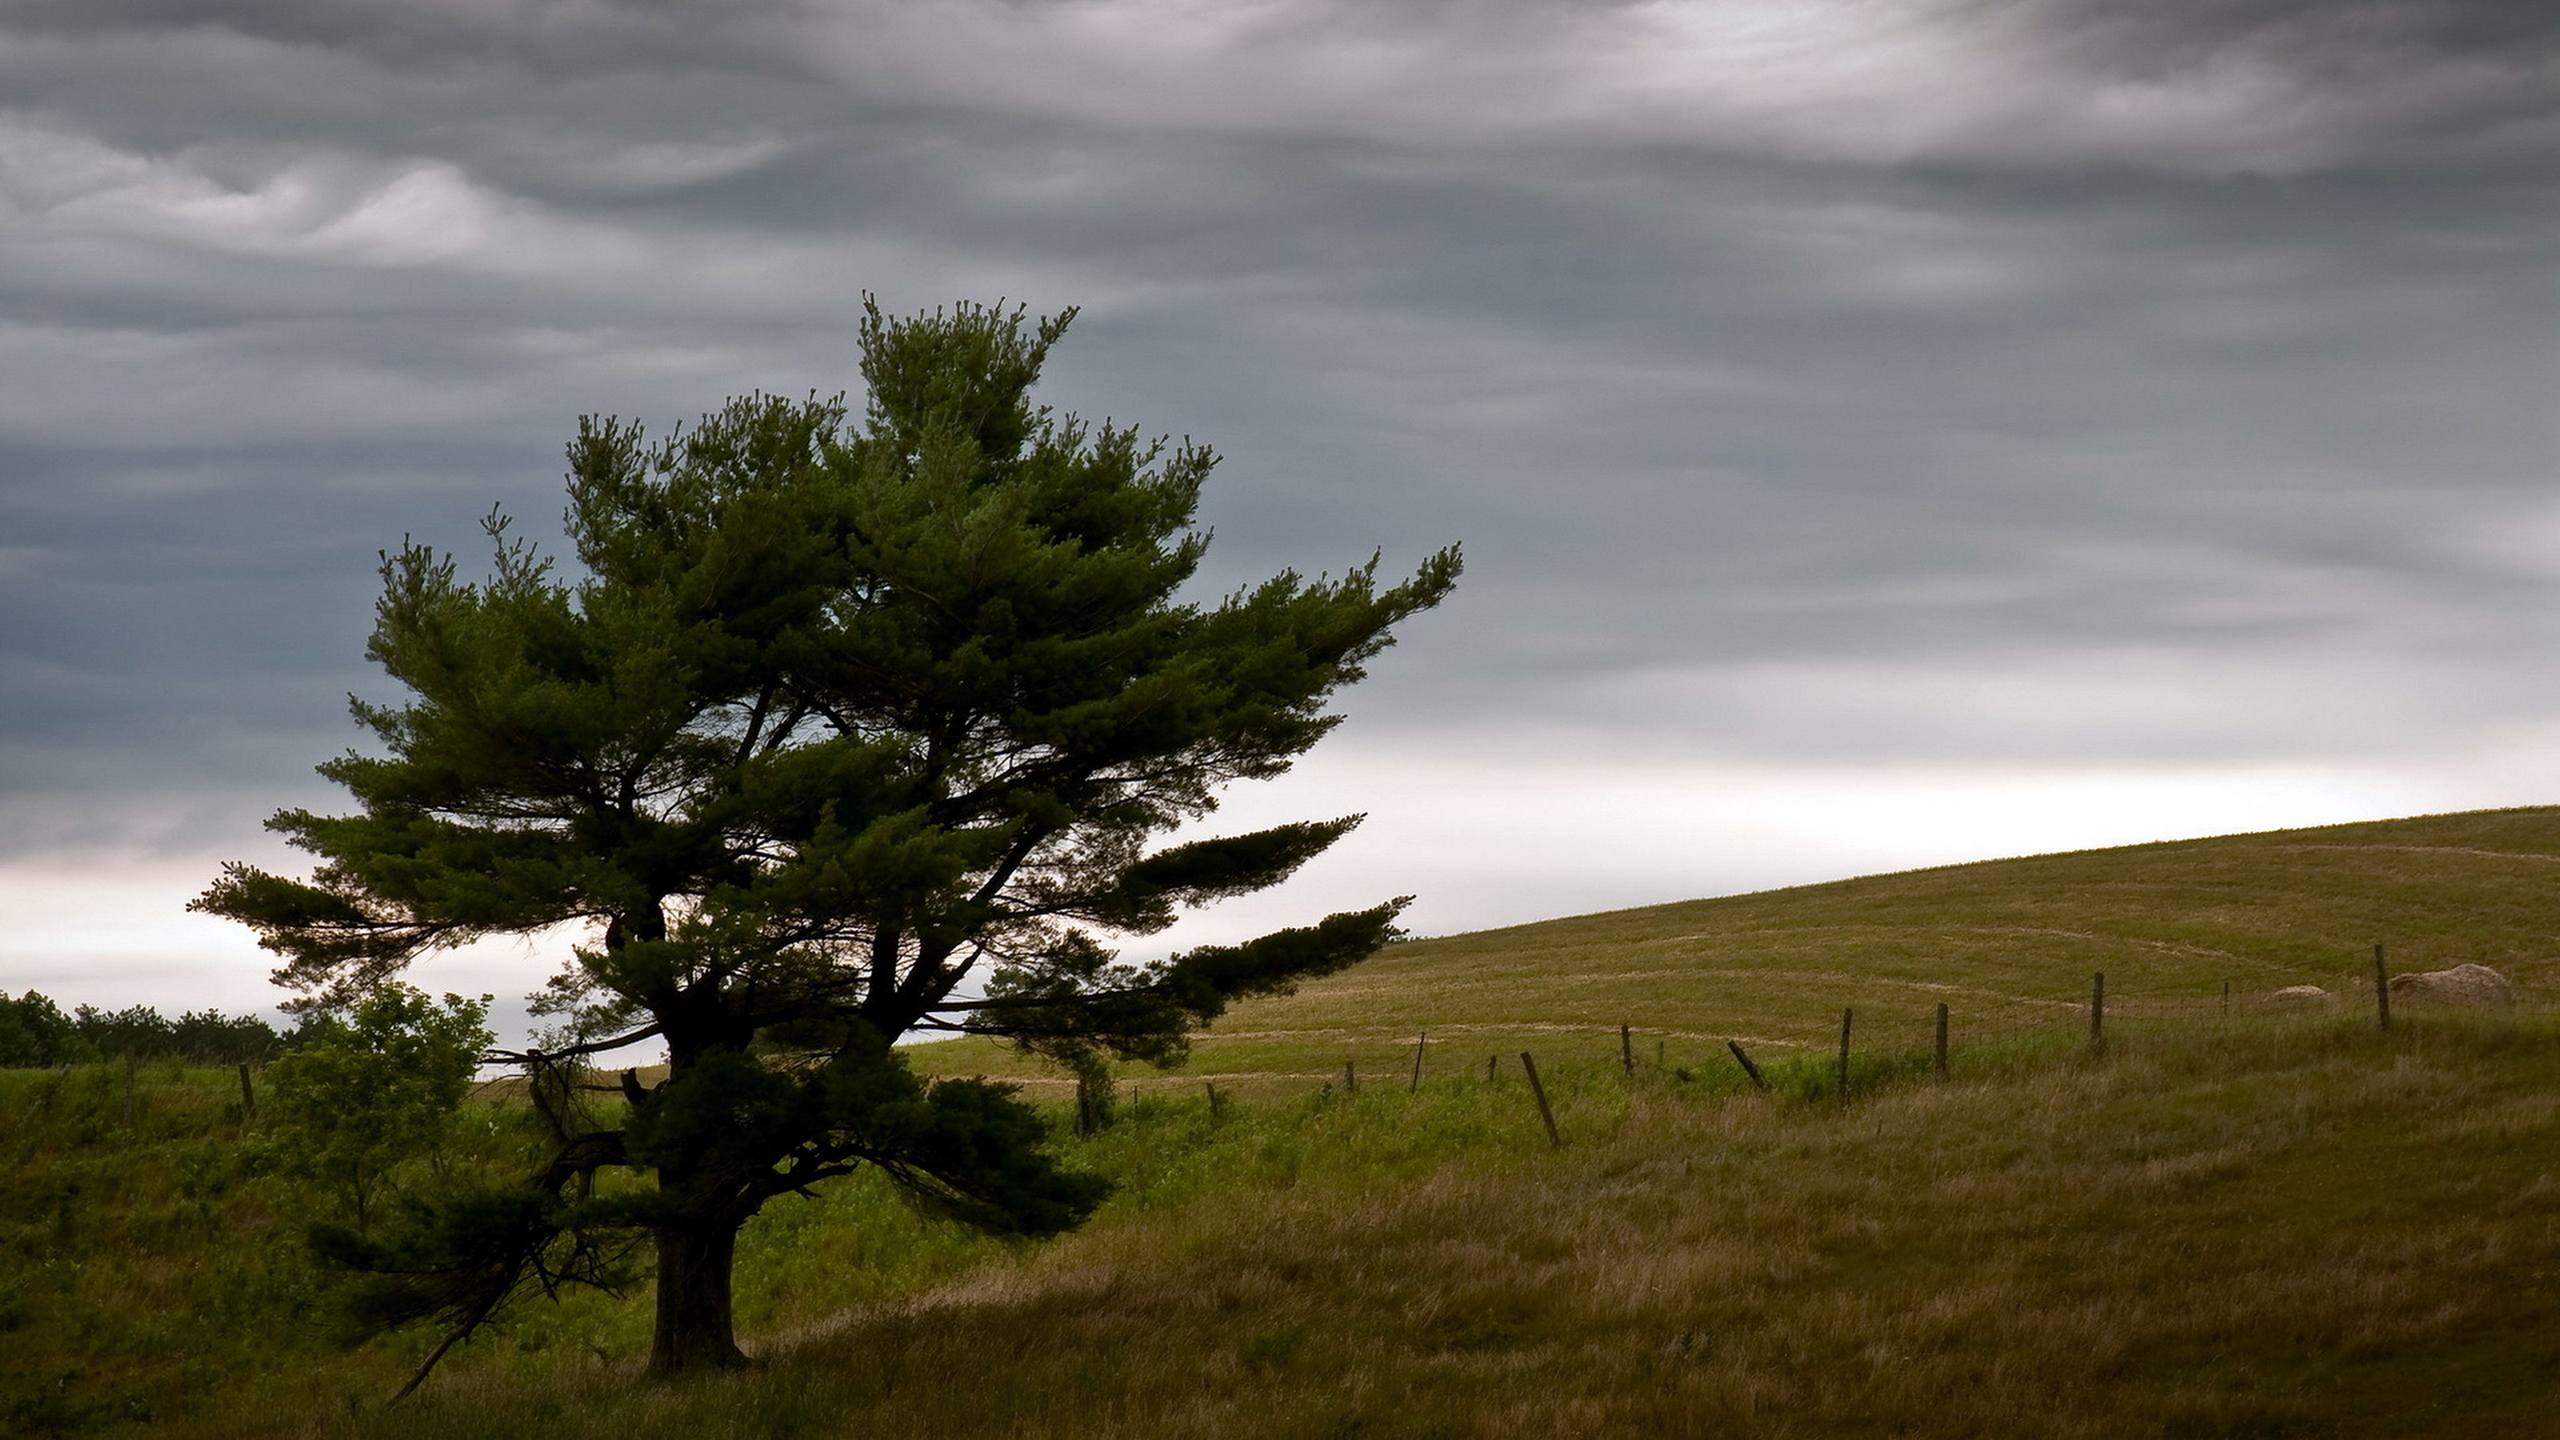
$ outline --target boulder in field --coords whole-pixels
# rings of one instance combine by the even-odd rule
[[[2515,998],[2514,985],[2498,971],[2484,965],[2467,963],[2441,970],[2393,975],[2388,983],[2394,1000],[2425,1000],[2477,1005],[2513,1005]]]
[[[2269,993],[2264,999],[2266,1003],[2289,1006],[2327,1003],[2336,998],[2320,986],[2304,984],[2284,987]]]

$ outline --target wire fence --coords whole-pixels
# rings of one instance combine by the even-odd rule
[[[2470,964],[2443,971],[2395,970],[2382,946],[2367,963],[2306,982],[2298,967],[2237,967],[2241,973],[2127,977],[2093,969],[2075,980],[2059,979],[2050,962],[2021,961],[2009,973],[1975,964],[1961,983],[1841,975],[1834,984],[1808,983],[1802,1001],[1783,1010],[1756,1004],[1725,1028],[1659,1021],[1632,1004],[1621,1023],[1468,1021],[1396,1032],[1385,1025],[1249,1033],[1249,1040],[1278,1053],[1266,1068],[1206,1048],[1195,1070],[1122,1078],[1133,1093],[1208,1092],[1213,1105],[1240,1092],[1399,1089],[1470,1074],[1489,1081],[1543,1064],[1548,1078],[1606,1068],[1678,1079],[1741,1079],[1768,1089],[1768,1075],[1833,1077],[1826,1089],[1846,1091],[1863,1072],[1934,1067],[1942,1075],[1969,1057],[2077,1043],[2102,1047],[2114,1038],[2160,1030],[2260,1026],[2282,1019],[2356,1019],[2379,1028],[2447,1008],[2522,1018],[2552,1014],[2550,1003],[2520,992],[2498,972]],[[1071,1078],[1012,1076],[1039,1091],[1075,1087]],[[1309,1052],[1334,1048],[1340,1060],[1310,1063]]]
[[[1700,1025],[1691,1014],[1669,1024],[1631,1003],[1623,1021],[1465,1021],[1401,1031],[1390,1025],[1251,1032],[1252,1041],[1275,1052],[1262,1066],[1208,1050],[1197,1068],[1121,1078],[1114,1087],[1138,1095],[1187,1092],[1217,1107],[1244,1095],[1415,1088],[1468,1075],[1490,1082],[1544,1065],[1548,1082],[1582,1080],[1599,1071],[1769,1088],[1772,1076],[1796,1089],[1846,1093],[1861,1077],[1934,1068],[1941,1074],[1980,1058],[2165,1030],[2261,1026],[2280,1019],[2350,1019],[2382,1029],[2448,1008],[2526,1020],[2558,1014],[2547,984],[2520,991],[2496,971],[2468,964],[2445,971],[2397,970],[2380,946],[2370,963],[2307,982],[2293,966],[2226,976],[2127,977],[2097,970],[2076,981],[2058,979],[2050,962],[2021,961],[2010,971],[1973,964],[1962,982],[1868,976],[1803,977],[1802,994],[1781,1009],[1764,998],[1726,1026]],[[181,1070],[218,1068],[129,1061],[28,1072],[30,1116],[51,1108],[69,1084],[93,1091],[92,1106],[129,1127]],[[562,1126],[595,1095],[631,1092],[626,1076],[563,1066],[547,1086],[516,1075],[483,1082],[475,1093],[500,1102],[526,1100]],[[254,1066],[229,1066],[236,1089],[188,1084],[192,1109],[216,1101],[234,1122],[254,1118],[263,1097]],[[1052,1073],[996,1076],[1028,1088],[1033,1098],[1074,1098],[1081,1116],[1090,1102],[1073,1078]]]

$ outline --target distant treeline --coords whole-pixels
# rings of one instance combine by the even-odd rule
[[[171,1057],[222,1063],[261,1061],[292,1047],[298,1032],[280,1032],[266,1021],[253,1015],[229,1016],[212,1009],[184,1013],[174,1020],[143,1004],[109,1012],[84,1004],[67,1014],[50,998],[31,990],[14,999],[0,991],[0,1067],[45,1067],[110,1060]]]

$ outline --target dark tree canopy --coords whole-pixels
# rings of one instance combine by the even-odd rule
[[[560,1158],[524,1192],[455,1204],[398,1240],[336,1239],[341,1258],[398,1273],[373,1299],[385,1320],[436,1318],[465,1331],[527,1285],[608,1275],[615,1230],[653,1233],[658,1252],[658,1368],[732,1363],[727,1270],[736,1227],[764,1201],[868,1164],[969,1223],[1036,1236],[1072,1227],[1100,1200],[1098,1185],[1047,1161],[1037,1118],[1003,1086],[914,1078],[890,1043],[916,1030],[988,1034],[1074,1062],[1103,1053],[1167,1063],[1229,1002],[1356,963],[1392,937],[1400,899],[1251,940],[1131,964],[1111,945],[1166,928],[1183,908],[1272,886],[1347,833],[1356,815],[1150,849],[1149,840],[1210,812],[1223,784],[1278,775],[1338,722],[1327,703],[1388,643],[1395,624],[1445,597],[1460,568],[1452,547],[1399,583],[1380,583],[1376,557],[1336,579],[1286,573],[1208,604],[1183,598],[1208,544],[1193,519],[1214,455],[1037,407],[1029,393],[1068,320],[968,305],[902,320],[868,306],[859,344],[870,403],[857,421],[840,400],[749,396],[662,440],[618,420],[584,421],[568,453],[572,575],[489,519],[495,563],[479,582],[417,544],[387,555],[370,656],[409,692],[398,705],[353,704],[374,745],[320,767],[355,798],[352,814],[282,811],[269,823],[319,862],[306,882],[231,864],[197,904],[255,927],[305,1006],[340,1007],[394,979],[422,951],[564,926],[583,940],[540,999],[572,1032],[536,1066],[658,1040],[672,1067],[615,1129],[587,1125],[560,1105]],[[584,1197],[599,1164],[651,1171],[655,1189],[611,1202]]]
[[[210,1008],[181,1014],[174,1022],[146,1004],[109,1011],[82,1003],[67,1016],[50,997],[31,990],[14,999],[0,991],[0,1067],[49,1067],[101,1060],[170,1058],[225,1064],[263,1060],[298,1042],[302,1035],[281,1036],[265,1020],[253,1015],[231,1016]]]

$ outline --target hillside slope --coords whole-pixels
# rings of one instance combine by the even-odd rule
[[[1616,1062],[1619,1024],[1634,1026],[1643,1058],[1711,1062],[1728,1036],[1782,1053],[1835,1045],[1842,1007],[1856,1007],[1859,1049],[1925,1049],[1937,1002],[1948,1003],[1957,1042],[2084,1024],[2092,972],[2106,972],[2110,1025],[2218,1017],[2226,988],[2243,1010],[2281,986],[2320,984],[2349,1005],[2370,1005],[2370,946],[2387,943],[2394,972],[2478,961],[2504,971],[2529,998],[2560,989],[2560,806],[2391,820],[1975,863],[1577,917],[1398,945],[1353,970],[1283,997],[1240,1005],[1198,1041],[1191,1063],[1175,1077],[1132,1071],[1140,1084],[1193,1084],[1204,1077],[1302,1089],[1339,1074],[1347,1057],[1371,1073],[1405,1073],[1418,1032],[1430,1034],[1434,1070],[1532,1046],[1570,1059]],[[918,1064],[937,1073],[986,1073],[1061,1085],[1054,1072],[983,1042],[964,1041],[917,1048]]]
[[[1593,1069],[1551,1077],[1565,1146],[1550,1150],[1516,1077],[1490,1087],[1468,1076],[1231,1106],[1215,1119],[1197,1094],[1149,1100],[1066,1154],[1127,1187],[1088,1230],[752,1345],[765,1367],[741,1382],[634,1388],[626,1369],[566,1364],[535,1380],[459,1374],[426,1405],[286,1431],[384,1440],[929,1435],[944,1440],[1189,1436],[1297,1440],[1528,1440],[1560,1436],[1832,1437],[2533,1440],[2560,1421],[2560,1338],[2550,1294],[2560,1261],[2560,1053],[2549,1017],[2441,1012],[2381,1031],[2355,1017],[2312,1015],[2130,1036],[2124,1043],[1863,1089],[1852,1105]],[[233,1440],[276,1433],[271,1417],[244,1414],[198,1433]]]
[[[1938,869],[1414,942],[1296,996],[1243,1007],[1112,1126],[1055,1139],[1064,1163],[1111,1179],[1117,1193],[1080,1233],[1021,1247],[931,1220],[864,1173],[761,1212],[739,1241],[740,1329],[762,1372],[682,1387],[634,1386],[650,1303],[574,1292],[461,1349],[415,1403],[380,1408],[435,1338],[418,1332],[343,1354],[328,1341],[329,1287],[296,1238],[329,1201],[282,1172],[232,1073],[161,1065],[0,1074],[0,1435],[369,1436],[941,1435],[1823,1435],[2540,1436],[2560,1410],[2552,1281],[2560,1276],[2559,810],[2528,810],[2389,822]],[[2504,1011],[2411,1008],[2380,1034],[2358,990],[2376,936],[2410,969],[2478,959],[2513,975],[2530,1004]],[[415,1183],[519,1172],[544,1146],[541,1125],[504,1095],[482,1101]],[[1512,1064],[1484,1084],[1485,1057],[1527,1046],[1539,1054],[1558,1144]],[[1956,1016],[1950,1079],[1912,1062],[1940,999]],[[2088,971],[2108,970],[2111,1044],[2080,1040]],[[1821,1054],[1855,1005],[1859,1056],[1845,1097]],[[1720,1051],[1727,1034],[1761,1047],[1776,1089],[1755,1092]],[[2257,997],[2306,980],[2338,990],[2337,1006],[2279,1010]],[[980,1046],[915,1051],[943,1071],[1020,1064]],[[1403,1083],[1420,1027],[1436,1036],[1415,1094]],[[1639,1027],[1636,1074],[1618,1074],[1620,1020]],[[1345,1053],[1383,1083],[1338,1090]],[[1204,1074],[1245,1100],[1206,1104]]]

